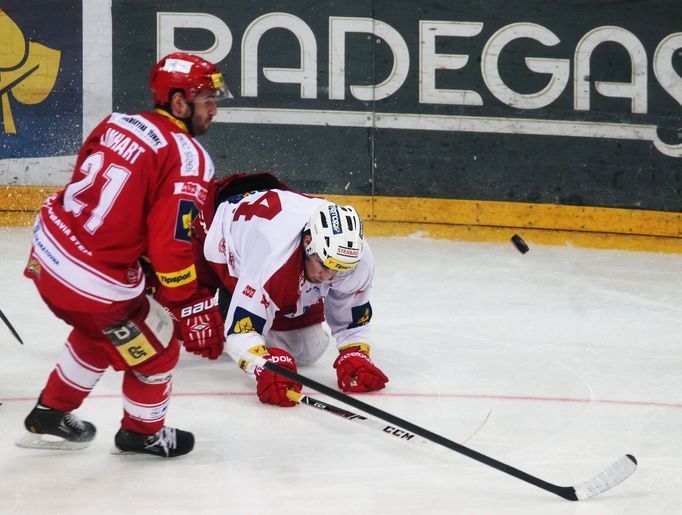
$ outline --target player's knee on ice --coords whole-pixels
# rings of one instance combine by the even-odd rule
[[[270,331],[266,337],[266,341],[268,346],[280,348],[286,350],[293,356],[298,366],[306,366],[311,365],[317,362],[329,345],[331,340],[331,335],[325,324],[320,323],[307,327],[285,331]]]

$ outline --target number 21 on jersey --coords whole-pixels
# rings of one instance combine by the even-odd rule
[[[111,163],[102,174],[106,181],[101,187],[97,204],[94,208],[90,210],[90,215],[83,227],[93,235],[101,225],[114,204],[131,172],[127,169]],[[104,156],[102,152],[96,152],[88,157],[81,165],[80,170],[84,175],[82,179],[68,185],[65,190],[64,199],[64,209],[68,212],[72,212],[75,216],[79,216],[87,204],[77,198],[82,193],[93,186],[104,165]]]

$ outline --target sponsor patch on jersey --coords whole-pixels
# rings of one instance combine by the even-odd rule
[[[156,274],[162,285],[171,288],[182,286],[196,280],[196,270],[193,263],[191,266],[181,270],[172,272],[164,273],[157,272]]]
[[[154,152],[158,152],[158,150],[166,146],[168,142],[156,126],[140,115],[130,115],[118,113],[113,113],[110,118],[110,122],[131,132],[150,147]]]
[[[328,209],[330,216],[330,223],[332,230],[333,234],[339,234],[342,232],[341,225],[340,214],[338,208],[338,206],[334,205],[329,205]]]
[[[207,189],[200,184],[193,182],[175,182],[174,185],[174,194],[179,195],[190,195],[196,198],[200,204],[204,204],[208,193]]]
[[[253,297],[256,292],[256,290],[252,287],[249,285],[247,285],[244,289],[242,293],[246,296],[250,298],[254,298]]]
[[[365,303],[365,304],[352,308],[352,318],[353,320],[351,324],[349,324],[348,328],[354,328],[366,325],[370,322],[372,315],[372,310],[371,306],[369,302]]]
[[[173,137],[175,140],[178,150],[181,163],[180,170],[181,176],[198,176],[200,164],[199,154],[196,147],[192,143],[187,135],[180,133],[173,133]]]
[[[193,201],[184,199],[180,199],[178,206],[178,210],[176,219],[174,239],[176,240],[190,242],[192,233],[192,224],[199,212],[199,211]]]
[[[238,334],[257,333],[262,334],[266,320],[240,307],[237,307],[231,323],[228,330],[228,335],[233,334]]]

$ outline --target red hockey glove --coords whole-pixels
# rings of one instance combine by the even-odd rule
[[[272,404],[287,407],[295,406],[297,403],[288,399],[286,392],[290,389],[300,393],[302,388],[301,384],[295,382],[282,376],[278,375],[267,369],[259,366],[255,371],[257,382],[257,394],[260,401],[266,404]],[[276,364],[297,373],[297,368],[293,356],[284,350],[276,348],[268,348],[269,355],[264,356],[264,358],[271,361]]]
[[[333,365],[337,372],[338,384],[339,388],[345,392],[365,392],[383,389],[388,380],[385,374],[377,367],[373,363],[366,352],[361,350],[359,346],[353,346],[343,349],[335,361]]]
[[[179,323],[179,339],[181,339],[186,350],[195,354],[214,360],[220,356],[224,347],[224,324],[220,314],[217,301],[212,296],[194,300],[191,304],[171,310]]]

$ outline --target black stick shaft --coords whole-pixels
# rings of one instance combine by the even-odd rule
[[[19,342],[23,345],[24,343],[23,341],[17,332],[9,321],[1,310],[0,311],[0,317],[4,322],[7,326],[11,332]]]
[[[421,438],[413,440],[416,435],[399,428],[378,420],[370,419],[366,417],[342,408],[296,392],[290,391],[286,393],[290,400],[330,413],[347,420],[366,424],[380,430],[384,433],[392,436],[401,440],[410,442],[415,441],[425,444],[429,442]]]
[[[577,501],[577,496],[573,487],[563,487],[552,484],[527,473],[446,438],[366,403],[311,379],[289,370],[267,360],[263,360],[263,366],[272,372],[290,379],[367,413],[418,435],[430,441],[438,444],[533,485],[568,500]]]

